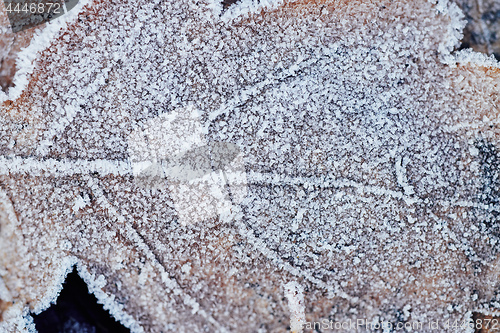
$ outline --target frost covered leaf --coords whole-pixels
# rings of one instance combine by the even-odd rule
[[[0,113],[0,276],[12,301],[2,299],[4,318],[0,328],[30,326],[28,311],[39,313],[55,300],[67,273],[76,263],[79,273],[105,309],[133,331],[214,332],[285,332],[291,323],[331,320],[341,322],[363,318],[371,321],[428,323],[445,319],[467,321],[475,312],[497,311],[500,306],[499,205],[499,65],[494,60],[470,51],[449,54],[459,43],[463,20],[457,6],[425,1],[240,1],[224,8],[221,1],[121,1],[80,3],[63,23],[48,24],[22,55],[24,60],[15,89],[4,95]]]

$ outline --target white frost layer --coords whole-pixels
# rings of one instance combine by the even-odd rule
[[[129,162],[110,160],[65,160],[24,158],[15,156],[13,157],[0,156],[0,175],[6,175],[16,173],[21,173],[35,175],[39,175],[45,173],[61,176],[69,176],[79,174],[91,173],[96,172],[101,175],[129,175],[133,173]]]
[[[99,303],[103,305],[104,309],[108,310],[112,316],[124,326],[130,329],[132,333],[142,333],[144,330],[135,319],[123,310],[123,306],[115,301],[113,295],[106,294],[102,289],[106,284],[104,276],[101,275],[97,277],[91,274],[84,265],[78,262],[77,268],[78,273],[88,286],[89,292],[95,295]]]
[[[129,155],[131,160],[134,176],[140,179],[144,185],[155,186],[162,186],[166,178],[168,182],[168,187],[181,224],[185,225],[198,221],[202,221],[226,212],[232,208],[231,196],[225,186],[231,185],[227,182],[226,171],[230,174],[233,169],[244,173],[243,157],[240,153],[237,163],[233,160],[222,166],[223,171],[213,172],[212,165],[222,163],[224,155],[231,155],[226,146],[209,148],[199,117],[199,112],[192,107],[178,109],[150,120],[143,129],[139,129],[131,133],[128,140]],[[235,202],[240,203],[246,193],[246,185],[243,190],[231,189],[233,199],[240,198]],[[242,176],[240,183],[246,183],[246,177]],[[190,163],[187,159],[196,159],[197,163]],[[156,164],[161,160],[161,166]]]
[[[32,318],[29,314],[27,309],[23,309],[21,304],[17,303],[8,308],[2,315],[4,320],[0,322],[0,333],[35,333],[37,332]]]
[[[104,309],[108,310],[114,318],[126,327],[130,329],[132,333],[137,333],[144,332],[143,328],[129,315],[123,311],[123,306],[114,301],[114,296],[107,295],[102,289],[106,283],[103,275],[96,277],[90,274],[84,266],[78,263],[77,266],[78,272],[89,288],[89,291],[95,295],[99,303],[103,305]],[[19,303],[10,307],[3,315],[3,320],[0,324],[0,333],[15,332],[37,332],[33,323],[31,316],[29,316],[29,308],[22,309]],[[36,304],[32,312],[38,314],[47,309],[51,304],[55,303],[62,289],[66,277],[76,263],[76,259],[70,257],[64,259],[61,264],[61,274],[53,281],[53,285],[44,296],[42,300]]]
[[[184,304],[192,308],[192,314],[196,313],[204,317],[209,322],[213,324],[217,327],[218,332],[227,332],[227,330],[222,326],[209,314],[205,310],[201,309],[199,303],[188,294],[183,292],[182,288],[178,284],[176,280],[169,277],[169,273],[165,271],[165,269],[156,259],[154,254],[135,229],[129,225],[125,224],[125,218],[119,213],[115,207],[111,205],[93,179],[89,178],[88,180],[88,184],[100,205],[101,205],[109,212],[112,217],[126,228],[127,238],[144,254],[146,258],[152,262],[161,273],[161,280],[167,290],[171,290],[175,295],[182,295]],[[107,298],[108,296],[101,290],[94,294],[100,303],[101,302],[99,297]],[[80,275],[88,285],[90,291],[92,291],[90,283],[85,278],[87,276],[80,272]],[[110,313],[125,326],[127,325],[109,309]],[[142,332],[142,327],[138,327],[136,331],[130,326],[131,332]],[[122,311],[118,311],[118,315],[121,315]]]
[[[282,4],[283,4],[283,0],[241,0],[236,3],[228,8],[220,18],[224,21],[228,21],[234,19],[238,17],[247,15],[251,13],[255,13],[264,8],[274,8]],[[222,7],[213,6],[213,8],[217,10],[217,9],[221,11]],[[214,2],[221,2],[216,0],[211,0]],[[292,0],[288,2],[293,2]]]
[[[454,48],[459,46],[463,37],[463,30],[465,27],[467,22],[464,18],[465,16],[461,9],[457,5],[456,3],[452,3],[448,0],[438,0],[437,3],[436,8],[439,13],[446,15],[450,17],[451,21],[447,28],[447,35],[446,35],[443,43],[439,47],[439,51],[442,55],[446,55],[453,51]]]
[[[48,308],[55,303],[63,287],[64,281],[66,280],[66,276],[70,273],[76,261],[75,257],[67,257],[62,259],[60,266],[56,268],[59,272],[54,280],[51,281],[51,285],[48,287],[41,300],[35,304],[33,309],[33,313],[38,314],[42,312]]]
[[[302,332],[303,325],[305,324],[305,311],[303,289],[301,285],[294,281],[288,283],[284,286],[285,290],[285,295],[288,300],[289,309],[290,313],[290,328],[292,333],[298,332]]]
[[[500,62],[492,55],[489,56],[483,53],[476,52],[471,49],[466,49],[455,52],[454,54],[446,56],[444,61],[446,64],[454,67],[458,64],[468,64],[483,67],[500,68]]]
[[[108,50],[96,45],[89,54],[79,50],[70,51],[78,59],[91,59],[68,76],[69,85],[84,95],[87,113],[81,112],[65,129],[68,138],[82,140],[53,142],[51,156],[62,158],[73,152],[82,153],[86,159],[103,158],[126,159],[127,146],[122,142],[130,130],[129,122],[142,122],[165,110],[172,110],[193,100],[209,121],[218,120],[206,126],[213,139],[244,143],[252,175],[258,180],[241,211],[242,218],[235,222],[242,239],[248,244],[241,247],[242,256],[228,259],[226,266],[240,268],[241,279],[279,279],[285,269],[309,287],[308,297],[332,290],[332,295],[351,278],[369,282],[367,292],[377,293],[377,284],[370,282],[392,281],[395,265],[391,260],[399,259],[401,281],[414,281],[413,271],[418,271],[417,283],[434,274],[428,267],[443,265],[447,276],[454,277],[455,255],[447,255],[446,244],[469,246],[462,225],[468,232],[471,223],[464,223],[448,210],[455,205],[475,205],[475,197],[459,187],[460,198],[444,192],[450,185],[447,179],[469,174],[455,171],[446,161],[462,152],[460,143],[454,148],[454,135],[448,135],[436,120],[454,126],[455,105],[448,95],[454,91],[439,88],[447,82],[436,77],[445,66],[434,66],[434,48],[428,52],[424,46],[428,36],[443,40],[424,29],[410,29],[415,32],[426,31],[429,35],[417,35],[421,44],[405,43],[408,35],[395,25],[388,28],[395,37],[367,38],[364,31],[352,33],[345,40],[337,41],[328,36],[344,36],[347,29],[317,30],[316,22],[293,20],[282,36],[274,37],[284,25],[267,30],[270,20],[257,27],[262,34],[239,39],[244,50],[232,56],[228,53],[239,48],[228,43],[245,35],[245,30],[224,29],[231,38],[222,38],[218,31],[204,37],[202,54],[197,40],[184,42],[181,35],[176,44],[154,44],[151,37],[167,18],[151,14],[142,26],[127,18],[129,7],[116,8],[127,13],[109,20],[118,24],[116,35],[109,35],[109,42],[123,35],[131,43],[113,45],[113,54],[127,60],[122,71],[108,61]],[[104,222],[123,232],[144,257],[161,273],[164,285],[174,288],[195,313],[214,313],[214,317],[225,323],[232,317],[240,321],[262,312],[249,302],[240,308],[206,301],[224,295],[219,288],[194,268],[182,286],[168,276],[184,264],[177,259],[197,241],[197,236],[212,232],[206,224],[194,226],[185,238],[186,229],[170,223],[173,209],[161,215],[136,210],[135,206],[154,198],[147,193],[131,193],[119,188],[122,183],[93,179],[96,189],[91,186],[96,201],[110,217]],[[91,74],[103,71],[92,64],[107,64],[123,82],[114,82],[95,93],[86,89],[94,80]],[[49,209],[41,211],[41,220],[48,213],[63,218],[57,225],[63,237],[73,231],[80,237],[77,229],[67,222],[67,204],[54,198]],[[403,302],[412,306],[412,316],[424,312],[436,299],[410,297]],[[61,87],[60,98],[53,102],[54,110],[44,105],[39,107],[48,113],[68,105],[62,79],[56,74],[53,87]],[[102,110],[103,102],[116,95],[122,95],[121,107],[129,118],[117,120],[113,107]],[[183,71],[199,61],[209,64],[214,77],[200,77]],[[436,281],[436,288],[457,300],[453,286],[462,284],[458,279]],[[94,256],[89,265],[105,263],[109,256],[102,248],[77,249]],[[354,271],[348,261],[357,247],[365,256]],[[437,259],[423,260],[429,249],[420,246],[430,237]],[[131,287],[129,300],[142,306],[152,304],[135,297],[142,292]],[[131,214],[134,210],[144,218],[138,229],[133,229]],[[28,214],[40,205],[34,200],[18,210]],[[36,230],[40,219],[24,218],[23,224]],[[117,208],[111,210],[101,189],[114,192],[109,200]],[[401,190],[413,183],[415,193],[412,198]],[[281,237],[298,229],[303,239]],[[403,216],[422,216],[418,221],[407,219],[413,229],[408,228]],[[155,250],[166,257],[162,266],[155,259]],[[350,302],[366,313],[367,306],[354,299]],[[423,56],[414,61],[407,57],[424,49]],[[161,320],[163,312],[152,308],[151,315]],[[43,201],[45,188],[33,185]],[[136,110],[136,105],[145,103],[151,111]],[[463,116],[462,123],[473,123],[476,118]],[[229,89],[224,82],[244,82]],[[209,267],[213,263],[200,260],[197,266]],[[220,46],[224,61],[218,60],[216,48]],[[386,51],[401,47],[403,52],[399,55]],[[173,40],[171,31],[166,31],[163,40]],[[195,295],[200,301],[186,294],[199,286]],[[121,26],[131,27],[129,35],[119,30]],[[157,207],[169,205],[169,201],[159,199]],[[174,78],[187,76],[188,82],[176,82]],[[295,184],[294,188],[280,186],[285,181]],[[220,244],[218,234],[208,244]],[[24,190],[27,186],[21,178],[18,188]],[[171,23],[166,26],[181,31],[181,27]],[[214,258],[210,251],[199,258]],[[253,257],[267,259],[264,266]],[[283,48],[288,44],[290,49],[288,58]],[[411,156],[411,163],[405,164],[404,156]],[[427,204],[427,196],[439,203]],[[442,317],[440,313],[428,311],[431,316]],[[170,308],[184,310],[184,304]],[[243,257],[247,266],[238,266]],[[81,34],[95,37],[84,29]],[[142,39],[135,30],[145,32]],[[274,60],[285,59],[273,67]],[[162,50],[155,59],[154,50]],[[357,43],[356,35],[365,39]],[[256,64],[246,68],[239,64]],[[329,28],[336,22],[326,21]],[[82,198],[76,207],[86,203]],[[442,208],[440,202],[451,202]],[[289,226],[293,218],[297,225]],[[73,196],[66,203],[73,204]]]
[[[18,53],[18,57],[16,62],[17,70],[13,79],[14,86],[9,89],[7,93],[0,91],[0,103],[9,100],[15,100],[21,96],[29,81],[28,76],[33,72],[39,53],[46,49],[62,30],[63,32],[68,24],[74,21],[83,7],[91,2],[93,0],[79,0],[78,4],[70,11],[58,18],[47,23],[44,29],[38,28],[32,38],[30,45],[22,51]]]

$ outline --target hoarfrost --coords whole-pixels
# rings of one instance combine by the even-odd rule
[[[457,8],[445,1],[360,1],[242,1],[225,9],[213,0],[199,1],[120,0],[115,2],[88,1],[64,16],[68,23],[54,22],[35,35],[32,45],[23,52],[16,87],[3,95],[0,113],[0,270],[3,283],[14,303],[0,303],[3,319],[0,325],[29,326],[28,311],[39,312],[54,302],[67,270],[76,262],[79,273],[105,308],[132,331],[219,332],[284,331],[290,319],[282,288],[283,281],[297,281],[288,288],[289,303],[298,314],[291,325],[307,321],[368,319],[374,322],[464,320],[475,311],[499,311],[499,237],[499,63],[467,50],[449,54],[458,41],[463,19]],[[199,185],[194,178],[210,190],[190,187]],[[144,180],[153,180],[154,186],[145,186]]]
[[[292,333],[301,333],[303,327],[305,323],[305,309],[304,302],[303,287],[296,282],[290,282],[284,285],[285,291],[285,295],[288,300],[288,305],[290,313],[290,329]]]

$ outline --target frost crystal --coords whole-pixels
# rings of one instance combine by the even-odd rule
[[[154,189],[159,188],[166,188],[163,183],[168,182],[168,189],[179,217],[179,222],[183,225],[193,222],[205,220],[231,210],[232,202],[240,203],[246,195],[246,178],[242,155],[237,145],[221,142],[213,142],[209,144],[205,141],[197,111],[191,108],[177,109],[171,113],[150,120],[145,129],[132,132],[128,141],[129,153],[132,163],[133,174],[140,185]],[[232,171],[228,176],[227,171]]]
[[[33,329],[29,314],[45,310],[56,299],[65,275],[75,265],[91,291],[109,312],[134,332],[281,332],[298,329],[301,322],[365,320],[372,323],[425,323],[421,332],[437,332],[427,324],[438,322],[440,332],[454,331],[444,323],[498,316],[500,309],[500,180],[499,63],[470,51],[452,52],[462,33],[463,15],[446,1],[392,1],[302,0],[219,2],[212,0],[118,0],[114,2],[82,1],[70,12],[32,33],[31,45],[18,53],[16,83],[0,99],[0,333]]]
[[[289,282],[284,286],[285,290],[285,295],[288,300],[288,304],[291,318],[290,319],[290,329],[292,333],[298,333],[302,332],[303,325],[305,324],[305,311],[303,289],[300,285],[295,282]]]

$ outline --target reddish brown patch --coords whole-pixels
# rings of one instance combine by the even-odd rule
[[[3,301],[0,299],[0,323],[3,319],[3,314],[12,304],[11,302],[7,302]]]

